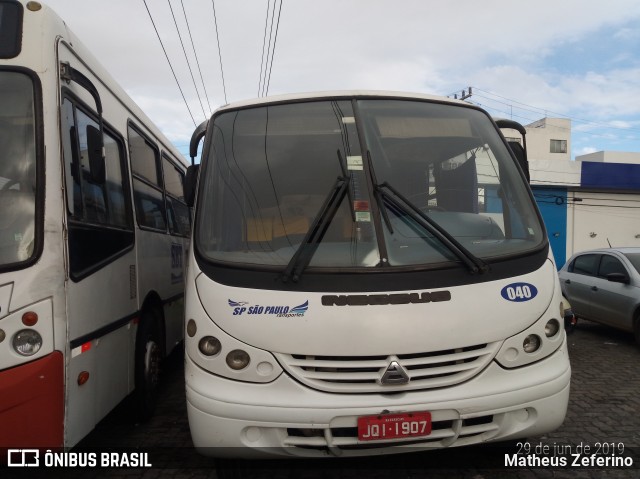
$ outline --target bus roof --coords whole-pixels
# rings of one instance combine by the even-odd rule
[[[271,104],[309,100],[334,99],[361,97],[370,97],[425,100],[436,101],[469,106],[469,103],[440,96],[417,93],[395,91],[373,90],[339,90],[335,91],[304,92],[287,94],[243,100],[231,103],[223,106],[218,109],[216,113],[228,110]]]

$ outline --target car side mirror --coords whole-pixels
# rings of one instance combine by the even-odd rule
[[[608,281],[617,283],[628,284],[630,283],[630,279],[629,276],[623,273],[610,273],[605,276]]]
[[[200,164],[190,165],[187,169],[184,184],[184,196],[187,206],[193,207],[195,200],[195,196],[198,177],[199,170]]]

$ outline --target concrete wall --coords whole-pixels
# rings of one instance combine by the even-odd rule
[[[530,160],[531,187],[545,222],[558,267],[562,267],[563,257],[567,259],[574,253],[600,247],[640,246],[640,164],[579,161],[558,162],[547,160]]]
[[[567,221],[571,226],[572,232],[567,238],[567,255],[594,248],[631,246],[640,247],[640,194],[635,194],[616,192],[607,192],[573,191],[568,193],[567,210]]]
[[[553,118],[544,118],[535,122],[525,126],[527,133],[526,138],[528,154],[529,159],[541,160],[566,161],[571,159],[571,123],[569,119]],[[552,140],[562,140],[566,141],[567,147],[565,153],[551,153],[550,144]]]
[[[605,151],[604,151],[600,151],[592,153],[578,156],[574,160],[579,161],[607,163],[637,164],[640,164],[640,153],[636,152]]]

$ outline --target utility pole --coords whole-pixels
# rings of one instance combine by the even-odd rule
[[[466,90],[464,89],[460,92],[460,97],[457,96],[459,95],[457,92],[449,95],[447,96],[449,97],[453,96],[454,99],[465,100],[473,95],[472,88],[471,86]]]

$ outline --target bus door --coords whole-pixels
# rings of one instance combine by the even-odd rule
[[[61,81],[61,138],[63,153],[66,212],[67,278],[66,282],[69,352],[67,375],[67,412],[67,444],[73,444],[89,432],[100,419],[134,388],[132,369],[135,346],[137,295],[133,218],[124,143],[121,135],[108,126],[109,96],[100,97],[94,87],[99,83],[85,68],[79,77],[72,77],[71,73],[78,73],[82,68],[78,60],[65,44],[59,44],[59,59],[64,71]],[[102,121],[102,104],[107,112]],[[76,80],[83,77],[90,82]]]

